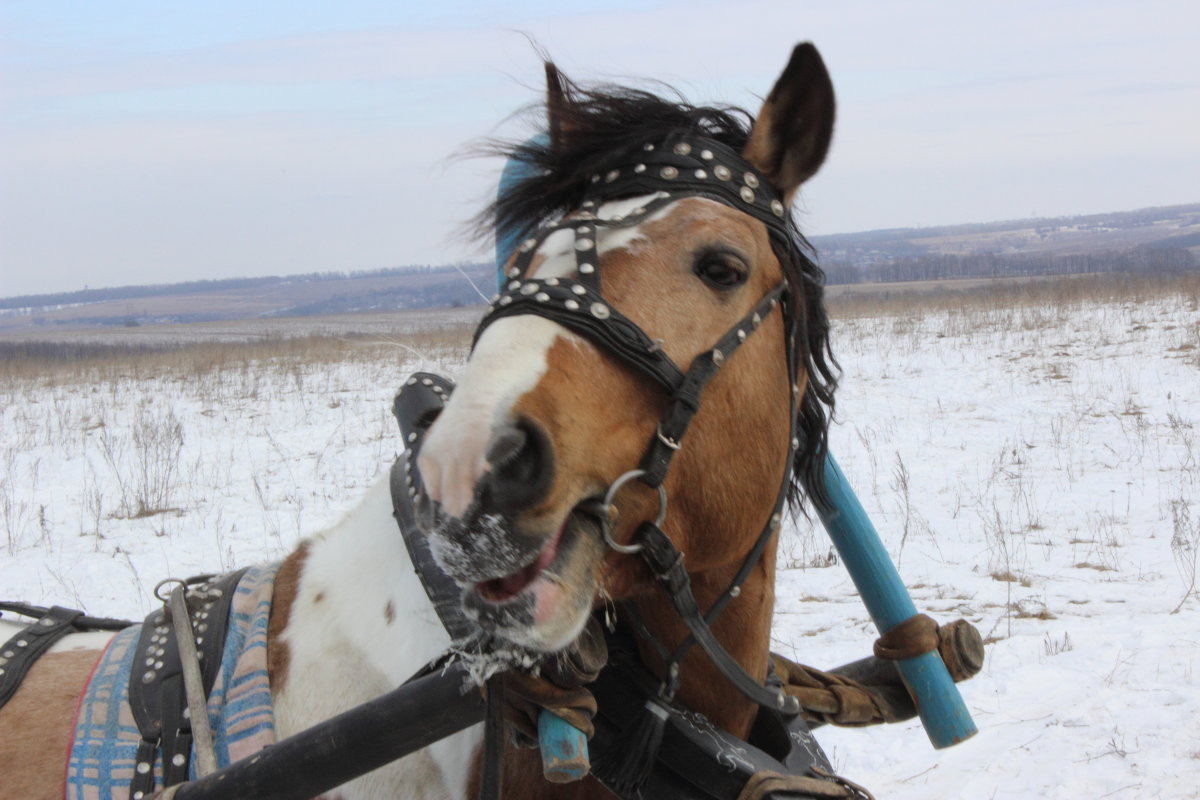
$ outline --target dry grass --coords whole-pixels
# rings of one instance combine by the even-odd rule
[[[0,341],[0,385],[32,380],[48,385],[141,379],[169,375],[197,378],[232,370],[262,370],[279,373],[301,366],[341,363],[387,363],[396,359],[397,350],[419,355],[436,353],[445,358],[463,361],[469,350],[473,326],[463,324],[443,329],[381,335],[369,334],[269,336],[251,341],[181,341],[173,344],[113,344],[94,342],[46,341]]]
[[[969,314],[1014,308],[1067,309],[1087,303],[1122,302],[1142,302],[1169,296],[1181,296],[1193,307],[1200,305],[1200,273],[1134,275],[1123,273],[1102,273],[1098,274],[983,280],[976,279],[909,283],[831,286],[827,292],[827,305],[831,316],[837,319],[869,318],[940,311],[958,312]]]

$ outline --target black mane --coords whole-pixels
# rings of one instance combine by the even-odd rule
[[[529,164],[531,177],[516,184],[475,218],[476,229],[484,235],[498,228],[518,231],[523,239],[545,222],[577,209],[583,201],[589,176],[601,171],[615,156],[682,133],[714,140],[737,152],[744,151],[755,118],[740,107],[691,106],[675,89],[663,87],[669,99],[644,90],[608,85],[585,87],[572,83],[548,64],[548,73],[557,76],[566,102],[555,105],[553,114],[558,131],[554,147],[544,140],[512,144],[496,143],[485,152]],[[794,460],[793,480],[788,499],[794,510],[799,507],[803,493],[818,503],[828,504],[823,477],[824,455],[839,369],[828,344],[829,323],[823,303],[824,274],[812,259],[813,250],[788,215],[788,228],[794,240],[786,245],[773,243],[789,285],[788,314],[799,368],[808,372],[808,385],[799,405],[798,420],[801,443]]]

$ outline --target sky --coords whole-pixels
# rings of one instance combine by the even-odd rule
[[[803,188],[796,208],[808,235],[1109,211],[1200,201],[1200,5],[1180,0],[968,3],[933,0],[821,3],[798,0],[651,2],[396,0],[166,3],[159,0],[0,0],[0,297],[131,284],[487,260],[491,243],[470,240],[462,225],[494,193],[500,162],[460,156],[483,136],[528,136],[541,117],[513,113],[541,100],[543,67],[532,38],[575,80],[662,80],[693,100],[737,104],[756,111],[798,41],[814,41],[831,71],[839,102],[834,144],[824,169]]]

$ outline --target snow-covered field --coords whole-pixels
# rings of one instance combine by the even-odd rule
[[[819,738],[842,773],[887,798],[1200,798],[1200,598],[1196,593],[1200,507],[1200,302],[1192,290],[1101,299],[1068,295],[1029,304],[972,299],[887,305],[841,315],[834,346],[845,371],[832,447],[898,562],[920,608],[942,620],[965,616],[988,638],[987,665],[962,690],[981,732],[959,747],[935,752],[916,723],[863,730],[821,729]],[[157,580],[280,557],[305,533],[333,521],[392,460],[401,446],[388,407],[395,388],[415,368],[457,373],[464,353],[460,342],[400,339],[403,344],[355,344],[336,357],[305,357],[301,351],[201,365],[196,359],[3,377],[0,389],[0,597],[82,606],[100,615],[141,617]],[[802,662],[828,667],[868,654],[875,634],[842,566],[831,564],[822,532],[800,519],[784,536],[774,648]]]

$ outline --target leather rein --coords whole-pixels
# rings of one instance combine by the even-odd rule
[[[796,322],[786,311],[788,287],[786,279],[766,293],[750,312],[683,370],[650,335],[608,302],[602,293],[597,231],[636,226],[667,205],[685,197],[702,197],[721,202],[765,223],[777,252],[791,252],[798,246],[782,200],[762,174],[731,149],[711,139],[679,135],[618,156],[589,178],[579,210],[538,227],[519,247],[505,274],[508,280],[475,331],[475,341],[494,321],[512,315],[533,314],[563,325],[653,380],[670,396],[668,406],[636,469],[621,475],[610,488],[599,514],[606,544],[617,552],[640,555],[647,563],[691,634],[671,652],[635,618],[632,626],[655,647],[667,666],[657,699],[670,703],[680,683],[679,665],[684,655],[697,643],[740,694],[759,705],[793,716],[801,710],[796,698],[754,679],[719,643],[709,627],[740,591],[742,585],[761,557],[771,536],[779,529],[799,441],[797,435],[796,354],[791,333]],[[682,553],[661,529],[666,513],[666,495],[662,485],[708,383],[739,346],[782,304],[789,378],[790,450],[774,508],[731,583],[707,611],[702,612],[693,594]],[[619,544],[612,539],[612,500],[621,486],[634,478],[660,493],[659,518],[641,523],[629,544]],[[534,255],[549,236],[561,230],[573,230],[576,276],[539,279],[529,275]],[[603,201],[649,194],[646,202],[623,216],[597,217]]]

